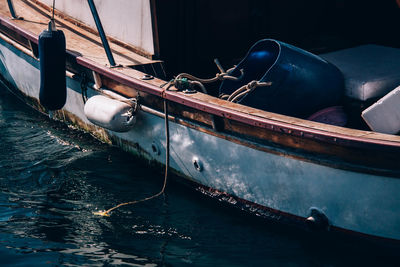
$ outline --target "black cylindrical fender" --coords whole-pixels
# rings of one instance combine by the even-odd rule
[[[39,48],[40,70],[40,92],[39,96],[40,102],[47,110],[57,110],[62,108],[66,102],[66,43],[64,33],[59,30],[56,31],[46,30],[39,35]]]

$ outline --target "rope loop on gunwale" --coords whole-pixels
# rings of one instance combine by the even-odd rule
[[[230,95],[225,99],[228,101],[233,102],[237,102],[241,100],[244,96],[251,92],[255,89],[259,87],[263,87],[270,86],[273,84],[270,82],[261,82],[254,80],[236,90]]]
[[[214,78],[207,79],[203,79],[199,78],[187,73],[182,73],[176,76],[175,78],[161,86],[162,88],[167,85],[166,90],[169,90],[173,85],[178,90],[187,93],[194,93],[198,91],[194,88],[197,87],[204,93],[207,94],[207,91],[204,85],[205,84],[213,83],[219,81],[229,80],[233,81],[237,81],[241,80],[244,76],[244,70],[240,68],[240,73],[241,73],[239,77],[231,76],[231,72],[237,67],[235,66],[225,71],[218,60],[218,59],[213,60],[217,66],[220,72],[216,74]],[[271,82],[262,82],[254,80],[239,88],[229,95],[221,95],[220,98],[231,102],[238,102],[249,93],[256,89],[258,87],[264,87],[273,85]]]
[[[216,64],[218,69],[219,69],[220,73],[217,73],[215,77],[207,79],[203,79],[187,73],[182,73],[176,76],[175,78],[160,87],[163,87],[168,84],[166,90],[169,90],[174,85],[179,91],[183,91],[188,93],[192,93],[196,92],[195,88],[198,87],[203,93],[208,94],[204,84],[208,84],[213,83],[219,81],[229,80],[234,81],[239,81],[244,75],[243,69],[240,70],[241,74],[239,77],[231,76],[231,72],[234,70],[235,66],[232,68],[225,71],[221,65],[218,59],[214,59],[214,63]]]

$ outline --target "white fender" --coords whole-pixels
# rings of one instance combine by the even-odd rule
[[[132,129],[136,121],[134,109],[131,105],[102,95],[97,95],[88,99],[84,107],[84,111],[85,115],[89,121],[98,126],[117,132],[126,132]]]

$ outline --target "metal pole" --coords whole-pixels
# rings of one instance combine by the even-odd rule
[[[13,5],[12,0],[7,0],[7,1],[11,15],[14,19],[18,19],[18,17],[15,12],[14,6]]]
[[[92,15],[96,24],[97,29],[99,34],[109,62],[111,66],[116,66],[116,64],[113,56],[107,39],[105,33],[100,19],[95,5],[93,1],[94,0],[88,0],[88,3],[91,10]]]

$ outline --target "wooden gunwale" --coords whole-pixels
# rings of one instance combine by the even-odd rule
[[[117,68],[111,69],[83,56],[79,56],[76,52],[68,51],[69,56],[80,66],[99,73],[106,79],[112,80],[131,89],[148,94],[160,99],[164,98],[170,101],[170,104],[178,104],[208,115],[223,118],[225,130],[228,123],[237,125],[229,129],[245,139],[246,135],[260,137],[255,132],[266,131],[281,137],[271,142],[282,143],[283,147],[287,146],[288,138],[293,142],[298,142],[304,140],[310,140],[294,147],[313,153],[318,153],[324,150],[324,146],[329,145],[335,147],[340,147],[344,149],[341,153],[345,155],[349,152],[349,156],[342,158],[351,162],[352,150],[362,149],[357,156],[363,158],[364,151],[369,151],[368,156],[372,156],[377,152],[382,152],[387,154],[385,158],[391,158],[399,153],[400,137],[392,136],[325,125],[267,112],[224,101],[201,93],[186,95],[181,92],[165,90],[159,87],[160,81],[143,81],[125,74],[127,68]],[[13,21],[0,16],[0,24],[37,45],[39,36],[17,25]],[[384,163],[380,164],[392,168],[395,160],[391,159],[388,166]],[[240,125],[247,125],[247,131],[242,131]],[[314,151],[306,146],[310,141]],[[209,133],[213,130],[204,130]],[[324,154],[330,154],[326,150]],[[223,135],[215,132],[218,136]],[[286,139],[286,143],[281,141]]]
[[[246,107],[248,113],[241,112],[228,107],[222,103],[219,105],[194,98],[194,94],[188,95],[177,91],[167,90],[124,74],[117,71],[97,64],[91,60],[83,57],[77,57],[76,60],[80,65],[93,70],[109,78],[117,81],[124,85],[128,86],[134,89],[158,96],[177,103],[218,116],[253,126],[279,132],[283,132],[290,135],[299,136],[308,139],[313,139],[335,144],[357,147],[373,146],[388,147],[393,147],[400,148],[400,139],[395,141],[367,138],[362,136],[350,135],[340,133],[342,127],[331,126],[333,130],[337,130],[339,132],[330,132],[314,128],[306,127],[283,121],[274,120],[250,114],[253,109]],[[211,100],[212,96],[202,96],[208,100]],[[364,132],[365,136],[376,133]],[[272,114],[268,112],[261,112],[267,115]],[[364,131],[352,130],[359,133]],[[237,103],[231,106],[239,106]],[[197,95],[202,93],[195,93]],[[292,118],[286,117],[290,120]]]

